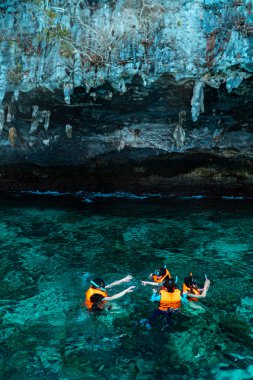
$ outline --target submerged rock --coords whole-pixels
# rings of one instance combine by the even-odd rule
[[[226,333],[227,333],[240,337],[249,335],[251,331],[251,328],[248,322],[234,315],[228,315],[222,319],[220,323],[221,329]]]

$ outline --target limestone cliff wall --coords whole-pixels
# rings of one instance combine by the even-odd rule
[[[140,75],[144,86],[151,86],[163,73],[170,74],[178,81],[193,79],[195,83],[192,99],[192,117],[194,122],[203,108],[203,87],[207,85],[216,87],[225,82],[229,92],[238,87],[244,78],[248,77],[253,71],[252,49],[253,45],[252,0],[157,0],[114,0],[85,1],[77,0],[5,0],[0,6],[0,68],[0,102],[8,91],[14,92],[16,100],[20,91],[28,92],[39,87],[53,91],[60,89],[64,94],[65,102],[70,104],[73,88],[83,86],[88,93],[92,88],[96,88],[108,81],[116,91],[123,92],[127,91],[127,86],[135,75]]]
[[[200,179],[213,188],[220,183],[225,188],[237,189],[236,183],[250,191],[253,181],[252,167],[253,145],[253,84],[251,76],[253,72],[253,27],[252,0],[25,0],[7,0],[0,3],[0,154],[3,170],[1,175],[3,187],[10,188],[11,177],[15,183],[15,174],[6,171],[7,165],[28,168],[30,164],[43,167],[62,166],[85,166],[84,173],[99,173],[101,181],[93,179],[88,183],[96,189],[110,177],[109,167],[119,166],[111,171],[113,187],[117,191],[115,179],[120,177],[118,171],[124,165],[127,174],[130,170],[134,189],[153,190],[171,189],[172,184],[191,183],[197,188]],[[53,178],[39,171],[43,179],[50,177],[45,186],[49,187],[54,182]],[[238,163],[237,169],[226,172],[226,165],[231,168],[231,162]],[[121,189],[127,186],[126,175],[121,181]],[[177,154],[181,164],[174,170]],[[161,161],[166,164],[167,169],[160,171]],[[129,168],[134,160],[133,173]],[[84,180],[79,186],[88,186]]]

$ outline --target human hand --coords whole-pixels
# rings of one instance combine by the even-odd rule
[[[153,277],[153,273],[150,273],[149,277],[152,279]]]
[[[126,276],[123,280],[125,282],[130,282],[131,281],[133,277],[130,275]]]
[[[153,289],[153,292],[156,293],[157,293],[157,289]]]
[[[209,289],[210,283],[210,281],[207,277],[204,284],[204,287],[207,291]]]
[[[148,282],[146,281],[141,281],[141,284],[144,286],[146,286]]]
[[[131,286],[124,291],[127,293],[133,292],[136,287],[135,286]]]

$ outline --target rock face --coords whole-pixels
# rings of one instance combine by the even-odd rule
[[[0,5],[0,156],[1,160],[0,181],[2,190],[32,189],[70,191],[86,190],[93,191],[116,191],[153,192],[183,194],[253,194],[253,82],[251,76],[253,69],[253,25],[252,2],[234,0],[214,1],[208,0],[182,1],[120,0],[116,1],[38,0],[7,0]]]

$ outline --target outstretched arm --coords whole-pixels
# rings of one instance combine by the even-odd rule
[[[141,284],[144,286],[148,285],[157,286],[162,286],[162,283],[159,283],[147,281],[141,281]]]
[[[130,287],[121,292],[109,297],[105,297],[104,296],[103,301],[111,301],[122,297],[126,294],[132,292],[135,288],[135,286],[130,286]]]
[[[206,297],[206,293],[205,295],[204,292],[200,295],[193,294],[191,293],[187,293],[187,297],[199,299],[204,298]]]
[[[203,290],[201,294],[202,295],[199,295],[188,293],[187,294],[188,297],[196,298],[201,299],[201,298],[205,298],[210,285],[210,280],[208,279],[206,279]]]
[[[117,285],[121,285],[119,284],[124,283],[131,281],[133,277],[130,275],[127,276],[120,280],[114,282],[105,286],[106,289],[109,289]]]

